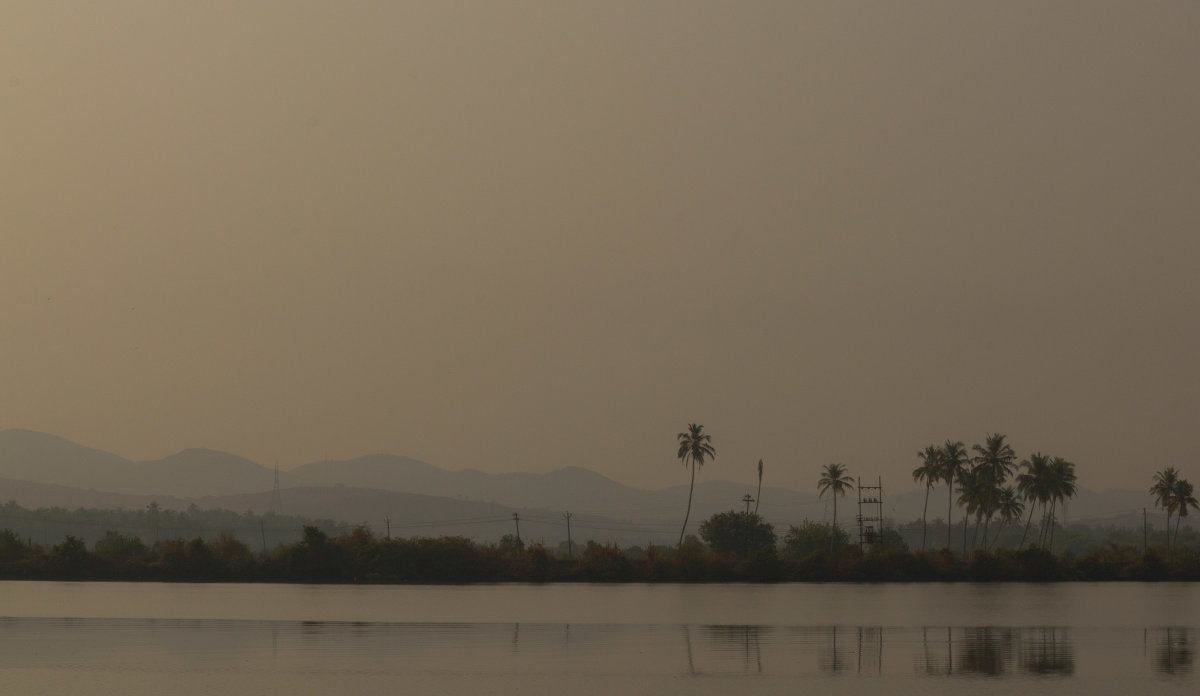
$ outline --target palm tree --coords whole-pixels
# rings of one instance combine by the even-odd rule
[[[696,469],[704,465],[705,458],[715,460],[715,451],[711,444],[711,436],[703,433],[703,425],[692,423],[688,425],[688,430],[677,435],[679,445],[677,453],[677,457],[685,467],[691,466],[691,481],[687,509],[679,540],[679,546],[682,545],[692,503]]]
[[[1177,514],[1177,518],[1175,535],[1175,544],[1178,545],[1178,535],[1183,518],[1188,517],[1188,510],[1189,506],[1193,509],[1200,509],[1200,503],[1193,494],[1194,489],[1192,484],[1186,479],[1179,479],[1175,484],[1173,489],[1172,502],[1176,508]]]
[[[957,501],[958,506],[965,508],[963,522],[963,553],[966,554],[967,546],[967,526],[969,517],[975,516],[975,531],[972,539],[971,548],[975,547],[985,507],[985,501],[984,486],[986,482],[981,470],[977,466],[966,470],[959,475],[959,497]]]
[[[1015,521],[1019,522],[1019,518],[1024,510],[1024,505],[1012,486],[1006,486],[1000,492],[997,503],[996,512],[999,516],[1000,520],[1000,527],[995,538],[998,539],[1004,527]]]
[[[1067,500],[1073,497],[1077,491],[1075,465],[1061,457],[1056,456],[1051,460],[1050,491],[1051,495],[1050,506],[1050,520],[1048,549],[1052,549],[1053,539],[1056,504],[1061,501],[1065,512]]]
[[[1051,486],[1050,482],[1051,470],[1050,466],[1051,458],[1039,452],[1032,453],[1028,460],[1023,460],[1020,465],[1024,471],[1016,477],[1018,491],[1023,499],[1029,503],[1029,514],[1018,550],[1024,545],[1029,529],[1036,504],[1041,504],[1044,512],[1051,496],[1050,490]]]
[[[756,516],[761,497],[761,487],[763,475],[763,460],[759,458],[757,467],[758,479],[758,486],[755,501],[754,513]]]
[[[1155,507],[1164,507],[1167,512],[1167,546],[1169,552],[1170,546],[1170,522],[1174,509],[1171,504],[1174,494],[1174,490],[1178,480],[1178,470],[1174,467],[1170,467],[1155,473],[1153,478],[1154,484],[1148,491],[1155,496]]]
[[[837,497],[854,488],[851,477],[846,473],[846,468],[840,463],[830,463],[823,469],[823,473],[818,482],[819,497],[823,497],[826,492],[832,492],[833,502],[833,528],[837,528],[836,507]]]
[[[1006,443],[1004,434],[990,433],[986,436],[984,445],[974,445],[972,449],[976,452],[973,462],[980,475],[979,491],[984,503],[982,511],[985,516],[984,529],[984,545],[986,550],[987,531],[988,524],[995,511],[995,502],[998,497],[999,491],[1011,474],[1016,464],[1016,455],[1011,446]]]
[[[973,459],[976,466],[982,467],[983,473],[995,483],[1003,484],[1011,474],[1015,466],[1016,456],[1011,446],[1005,442],[1005,435],[996,433],[986,435],[984,446],[976,444],[972,448],[976,455]]]
[[[953,442],[948,439],[942,447],[940,460],[942,467],[942,479],[947,483],[949,491],[949,498],[947,524],[948,530],[946,550],[951,549],[952,511],[955,502],[954,493],[954,481],[964,475],[967,470],[969,459],[965,446],[961,441]]]
[[[935,444],[927,447],[917,455],[923,463],[912,471],[914,482],[925,484],[926,490],[923,514],[922,552],[926,548],[927,514],[929,494],[931,489],[942,478],[941,451]]]

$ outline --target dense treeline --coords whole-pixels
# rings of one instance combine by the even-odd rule
[[[171,510],[152,504],[142,509],[97,509],[87,508],[69,509],[57,507],[29,509],[10,501],[0,506],[0,529],[7,529],[30,544],[38,543],[46,547],[71,534],[91,546],[113,531],[153,544],[160,540],[201,538],[211,542],[223,536],[234,538],[255,549],[261,550],[300,540],[304,526],[314,526],[329,534],[348,534],[355,526],[326,519],[315,520],[307,517],[246,512],[240,513],[222,509],[200,509],[193,505],[185,510]]]
[[[519,542],[484,546],[462,538],[378,539],[362,527],[335,537],[309,525],[299,542],[257,552],[228,534],[211,541],[174,539],[148,546],[137,538],[110,531],[91,547],[72,535],[50,548],[32,544],[8,530],[0,532],[0,577],[7,579],[197,581],[206,582],[401,583],[538,582],[642,582],[939,581],[1200,580],[1200,552],[1182,547],[1166,555],[1155,549],[1143,554],[1131,547],[1098,549],[1084,556],[1056,556],[1043,549],[978,551],[966,557],[950,551],[910,552],[901,545],[881,546],[864,554],[857,546],[839,546],[841,534],[831,536],[828,525],[809,524],[789,531],[782,546],[768,545],[742,554],[714,552],[692,537],[677,550],[658,547],[625,549],[589,543],[576,558],[564,558],[539,545],[523,549]]]

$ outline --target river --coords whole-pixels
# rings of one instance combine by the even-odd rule
[[[1200,622],[1200,583],[648,585],[520,584],[453,586],[350,586],[0,582],[0,679],[9,693],[170,694],[541,694],[783,693],[848,694],[874,689],[887,694],[1023,694],[1078,692],[1101,696],[1143,692],[1195,694],[1199,685],[1193,667]]]

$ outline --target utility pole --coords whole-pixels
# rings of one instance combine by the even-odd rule
[[[754,502],[754,498],[748,493],[743,496],[742,500],[745,504],[746,508],[743,520],[743,544],[742,542],[743,551],[742,555],[745,556],[748,551],[748,541],[750,517],[749,507],[752,502]]]
[[[265,521],[260,517],[260,531],[262,542],[263,552],[265,553],[267,549],[266,545],[265,534]]]
[[[573,547],[570,522],[572,515],[569,511],[563,513],[564,518],[566,519],[568,536],[568,558],[573,560]]]
[[[1147,514],[1147,509],[1143,506],[1143,520],[1144,542],[1144,556],[1148,551],[1148,537]]]
[[[386,536],[387,540],[390,540],[390,517],[386,516],[385,517],[385,524],[387,528]]]
[[[516,528],[516,533],[517,541],[520,542],[521,538],[519,527],[519,514],[514,511],[513,516]]]

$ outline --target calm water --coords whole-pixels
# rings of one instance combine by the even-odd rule
[[[1200,584],[1182,584],[681,586],[509,585],[450,587],[349,587],[343,586],[0,583],[0,682],[10,694],[374,694],[378,693],[523,694],[797,693],[858,694],[868,688],[889,694],[1196,693],[1200,686],[1193,669],[1200,622]]]

